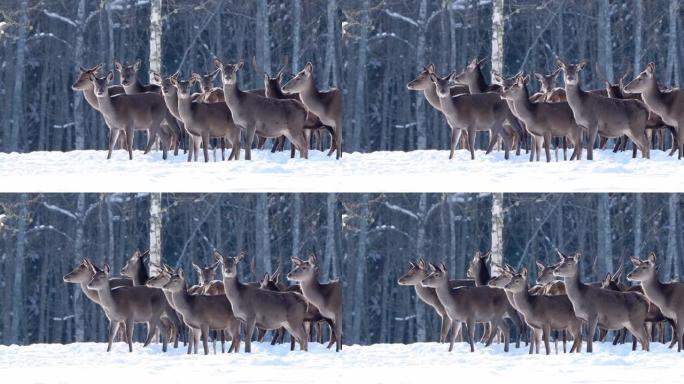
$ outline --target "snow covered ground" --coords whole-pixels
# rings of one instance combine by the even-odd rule
[[[475,353],[468,352],[467,343],[458,343],[455,352],[447,353],[447,346],[435,343],[397,344],[379,344],[368,346],[346,346],[339,354],[315,344],[310,352],[289,352],[286,345],[273,346],[257,343],[253,354],[211,355],[185,355],[182,347],[164,355],[157,344],[144,349],[136,343],[133,353],[128,353],[126,345],[117,342],[111,353],[105,353],[106,343],[78,343],[69,345],[39,344],[27,346],[0,346],[0,377],[4,383],[198,383],[217,382],[240,383],[419,383],[434,382],[467,383],[476,377],[478,382],[515,383],[521,382],[534,383],[550,382],[557,383],[684,383],[684,353],[678,353],[658,344],[652,345],[652,352],[631,352],[631,345],[613,346],[609,343],[598,343],[593,354],[526,355],[526,348],[514,349],[509,353],[504,353],[500,344],[486,349],[477,344]]]
[[[271,154],[268,150],[253,151],[253,161],[187,163],[183,154],[163,162],[160,153],[143,154],[135,151],[134,161],[129,161],[125,151],[116,151],[111,160],[106,160],[106,151],[87,150],[67,152],[0,153],[0,182],[2,191],[87,192],[325,192],[585,192],[609,190],[615,192],[684,192],[684,163],[659,151],[652,151],[652,160],[632,159],[630,152],[614,154],[608,150],[595,152],[595,161],[530,163],[524,154],[505,162],[502,152],[486,155],[481,151],[476,153],[476,160],[471,161],[467,152],[461,149],[454,160],[448,160],[448,151],[434,150],[399,152],[345,153],[341,162],[312,150],[310,160],[290,159],[288,153]]]

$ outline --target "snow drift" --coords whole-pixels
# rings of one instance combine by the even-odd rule
[[[173,349],[168,353],[162,353],[159,344],[144,348],[139,344],[134,345],[134,353],[128,353],[126,344],[116,342],[111,353],[105,353],[105,343],[77,343],[68,345],[52,344],[36,344],[28,346],[0,346],[0,375],[4,382],[39,383],[191,383],[214,382],[245,383],[414,383],[431,381],[465,383],[476,376],[479,382],[629,383],[649,383],[655,380],[662,383],[684,382],[684,355],[654,342],[651,352],[631,352],[631,343],[613,347],[610,343],[597,343],[593,354],[528,355],[524,346],[504,354],[502,344],[486,348],[478,343],[475,353],[470,353],[467,343],[457,343],[454,353],[447,352],[447,345],[434,343],[357,345],[344,347],[341,353],[328,350],[319,344],[312,344],[310,352],[289,352],[289,345],[271,346],[267,343],[253,343],[253,354],[186,355],[183,348]]]
[[[455,160],[448,160],[448,151],[434,150],[403,152],[346,153],[340,162],[318,151],[311,151],[310,160],[290,159],[288,153],[273,154],[266,150],[253,151],[253,161],[214,162],[214,156],[221,158],[218,151],[211,155],[211,162],[187,163],[184,154],[163,161],[160,153],[143,154],[138,150],[130,162],[125,151],[116,151],[111,160],[107,160],[105,151],[86,150],[65,152],[0,153],[0,181],[7,192],[33,191],[38,192],[279,192],[552,192],[588,192],[609,190],[615,192],[661,192],[666,185],[668,192],[684,192],[684,162],[668,156],[662,151],[652,151],[652,159],[631,159],[631,152],[613,154],[610,150],[595,151],[595,161],[568,161],[529,163],[526,154],[505,161],[502,153],[485,154],[479,150],[474,161],[469,159],[469,154],[463,150],[458,151]]]

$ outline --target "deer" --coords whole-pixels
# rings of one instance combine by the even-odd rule
[[[580,74],[587,64],[586,59],[576,64],[567,64],[557,59],[558,66],[563,70],[567,100],[577,124],[587,131],[587,160],[593,160],[593,147],[595,143],[597,134],[609,138],[616,138],[625,135],[637,145],[644,158],[649,158],[649,144],[646,136],[645,129],[648,118],[648,110],[639,102],[635,100],[612,99],[594,94],[581,89]]]
[[[283,75],[288,62],[287,57],[285,58],[285,62],[281,68],[272,76],[257,66],[255,57],[253,56],[252,65],[257,72],[263,73],[264,79],[264,92],[265,96],[270,98],[299,100],[299,95],[296,93],[285,94],[281,87]],[[325,129],[329,132],[333,147],[335,138],[333,129],[324,125],[315,113],[308,111],[307,118],[304,127],[304,132],[308,146],[310,142],[311,133],[317,133],[317,144],[321,147],[321,141],[320,130]],[[271,152],[278,150],[282,150],[284,143],[285,137],[281,136],[273,146]],[[291,148],[291,159],[295,156],[294,145]]]
[[[239,160],[240,152],[240,130],[235,124],[232,117],[231,111],[225,103],[214,103],[192,102],[191,89],[195,81],[195,77],[188,80],[180,80],[173,77],[169,80],[177,90],[178,98],[178,111],[181,118],[189,135],[193,137],[193,150],[195,154],[195,160],[199,149],[200,143],[203,143],[203,151],[205,163],[209,161],[208,147],[210,138],[223,138],[231,147],[231,151],[227,160]]]
[[[116,133],[110,135],[109,149],[107,159],[111,158],[112,150],[120,131],[125,132],[130,161],[133,157],[132,150],[134,130],[146,130],[154,132],[166,115],[166,109],[163,99],[152,93],[110,95],[107,88],[113,79],[113,75],[110,70],[107,75],[100,78],[94,74],[90,74],[90,79],[94,86],[101,114],[111,129],[116,129]]]
[[[415,262],[409,262],[409,268],[407,272],[397,280],[397,284],[405,286],[413,286],[417,296],[420,300],[434,309],[441,321],[440,335],[439,342],[443,343],[447,341],[448,333],[452,326],[446,310],[438,298],[434,288],[424,287],[421,283],[430,273],[424,260],[421,258]],[[463,286],[475,286],[475,281],[471,279],[464,280],[450,280],[449,285],[451,289]]]
[[[195,336],[195,344],[198,335],[202,334],[202,341],[205,355],[208,355],[208,335],[210,330],[223,330],[231,336],[231,345],[228,352],[239,353],[240,341],[240,321],[234,316],[230,302],[225,295],[190,295],[187,291],[183,269],[179,268],[177,272],[170,276],[169,280],[163,287],[163,291],[170,292],[175,308],[183,315],[183,320]]]
[[[536,265],[538,269],[537,274],[536,284],[543,287],[542,294],[549,295],[566,295],[565,283],[554,276],[554,271],[558,264],[558,263],[547,266],[536,260]]]
[[[580,276],[579,265],[581,255],[577,253],[571,256],[566,256],[558,250],[556,251],[562,259],[554,271],[555,276],[564,278],[568,298],[572,303],[576,316],[587,323],[587,352],[593,352],[593,337],[597,326],[609,330],[618,330],[626,327],[640,342],[643,350],[649,351],[649,338],[647,334],[645,322],[648,314],[649,301],[643,295],[632,292],[620,292],[602,289],[598,287],[583,283]],[[635,345],[632,350],[636,350]]]
[[[485,80],[484,76],[481,69],[481,64],[488,60],[486,59],[478,60],[477,58],[473,58],[466,66],[463,71],[452,76],[452,80],[454,83],[468,86],[470,94],[473,94],[489,92],[501,92],[502,90],[501,86],[497,84],[488,85]]]
[[[499,98],[498,94],[492,93],[470,94],[451,97],[449,86],[451,75],[441,78],[434,73],[430,73],[430,78],[435,85],[440,99],[442,110],[452,130],[450,144],[450,154],[449,159],[453,159],[455,148],[462,131],[466,131],[468,136],[471,159],[474,160],[475,135],[477,131],[489,131],[491,140],[487,153],[491,152],[496,142],[496,136],[500,135],[504,142],[505,158],[508,159],[511,146],[512,135],[504,131],[503,122],[515,119],[505,102]]]
[[[535,101],[540,102],[540,101],[547,102],[563,102],[567,101],[565,90],[562,88],[555,86],[555,80],[562,69],[558,68],[549,74],[534,73],[535,78],[537,79],[540,85],[540,88],[538,92]]]
[[[550,355],[550,348],[549,339],[551,330],[561,330],[569,332],[573,337],[573,343],[569,353],[575,352],[579,353],[581,349],[581,331],[582,321],[575,315],[572,303],[566,295],[547,296],[543,295],[533,295],[529,294],[528,274],[527,269],[523,268],[520,273],[512,275],[509,282],[504,287],[505,291],[512,293],[515,308],[522,313],[526,323],[535,330],[535,340],[541,329],[546,353]],[[539,348],[537,344],[537,354]]]
[[[135,323],[147,323],[148,330],[144,346],[149,346],[157,329],[162,333],[162,351],[167,352],[167,341],[166,328],[160,325],[160,319],[165,310],[166,302],[164,295],[160,290],[142,286],[122,287],[112,288],[109,281],[110,271],[109,265],[105,264],[103,270],[91,264],[94,275],[86,287],[97,291],[101,306],[109,320],[109,327],[107,352],[111,351],[113,337],[116,333],[120,323],[125,323],[129,352],[132,352],[132,342],[133,330]]]
[[[145,264],[145,260],[149,258],[149,250],[142,253],[136,250],[128,259],[120,271],[121,275],[131,279],[133,286],[145,286],[150,277],[148,269]],[[164,325],[169,328],[169,333],[174,341],[174,348],[177,348],[182,327],[182,323],[178,315],[167,300],[164,312],[161,319]]]
[[[483,323],[490,322],[492,330],[501,329],[504,335],[504,351],[509,352],[509,328],[503,317],[510,304],[503,291],[486,286],[464,287],[453,290],[449,288],[447,267],[442,262],[438,266],[431,264],[434,271],[420,283],[425,287],[434,288],[439,300],[445,308],[448,316],[452,323],[452,334],[449,351],[453,350],[455,335],[459,333],[462,321],[466,323],[469,337],[470,350],[474,353],[475,322]],[[490,346],[496,333],[492,331],[486,345]]]
[[[478,251],[476,251],[473,258],[469,264],[467,272],[467,276],[474,279],[475,286],[487,286],[492,276],[488,265],[491,261],[491,252],[488,252],[483,255]],[[521,335],[524,329],[524,325],[519,312],[509,302],[504,317],[509,318],[515,326],[517,332],[516,339],[516,348],[519,348]],[[493,337],[491,324],[485,324],[485,330],[483,336],[483,340],[487,340],[489,337]]]
[[[308,337],[304,324],[308,305],[306,300],[302,295],[291,292],[276,292],[261,289],[257,286],[241,283],[237,275],[238,271],[238,265],[244,258],[243,252],[234,258],[221,255],[218,251],[214,251],[214,256],[221,264],[226,296],[230,302],[234,314],[245,326],[245,352],[251,353],[251,340],[255,326],[264,329],[271,330],[283,327],[300,343],[300,350],[308,351]]]
[[[134,64],[130,65],[114,61],[114,65],[116,70],[120,76],[121,84],[126,94],[150,93],[157,94],[161,94],[160,86],[155,84],[143,84],[139,79],[137,75],[141,65],[141,61],[137,60]],[[157,137],[170,136],[174,137],[175,148],[174,155],[178,154],[178,143],[181,133],[181,129],[173,115],[167,109],[164,119],[165,124],[148,130],[148,141],[144,153],[148,154]],[[166,154],[164,153],[162,158],[166,159]],[[159,131],[165,131],[160,135]]]
[[[624,87],[624,92],[629,93],[640,93],[643,101],[650,111],[660,116],[664,123],[674,128],[676,132],[676,146],[678,153],[678,159],[681,160],[684,153],[684,90],[674,89],[668,92],[662,92],[658,86],[655,74],[655,63],[649,63],[641,73]],[[674,155],[674,145],[673,150],[670,155]]]
[[[684,342],[684,284],[679,282],[666,283],[662,283],[658,280],[657,273],[658,267],[655,253],[651,253],[645,261],[635,257],[630,258],[634,268],[627,276],[628,280],[640,283],[642,289],[648,300],[657,306],[665,317],[673,320],[674,324],[673,340],[676,340],[678,352],[681,352]]]
[[[209,73],[203,75],[193,72],[191,73],[191,77],[199,84],[200,88],[200,95],[197,101],[207,103],[224,103],[225,100],[222,89],[213,86],[213,82],[216,76],[220,71],[216,69]]]
[[[552,139],[556,137],[569,138],[574,148],[570,160],[581,159],[582,143],[582,131],[575,121],[572,110],[567,102],[548,103],[544,102],[532,103],[527,87],[529,77],[519,76],[513,85],[505,88],[501,94],[501,98],[507,102],[513,114],[524,123],[525,128],[533,139],[533,150],[530,155],[530,161],[534,160],[535,152],[537,161],[539,161],[540,145],[543,142],[547,163],[551,161],[550,147]]]
[[[301,158],[308,158],[308,149],[303,130],[304,123],[307,117],[307,110],[302,103],[295,100],[283,100],[268,98],[240,90],[237,81],[237,75],[244,65],[242,61],[236,64],[224,64],[217,59],[213,59],[215,66],[220,69],[226,104],[230,110],[235,124],[246,132],[246,159],[251,161],[251,148],[255,134],[263,137],[274,138],[284,135],[299,149]]]
[[[328,156],[335,152],[337,161],[342,157],[342,92],[340,89],[333,87],[326,91],[321,91],[316,88],[313,76],[313,65],[309,61],[295,76],[282,86],[282,92],[285,94],[299,94],[299,99],[305,106],[307,110],[318,116],[324,125],[331,128],[334,133]]]
[[[83,293],[92,301],[99,306],[100,302],[98,294],[96,290],[88,288],[88,284],[94,275],[93,264],[89,258],[85,258],[71,271],[63,276],[63,281],[67,283],[74,283],[79,285]],[[110,287],[115,288],[123,286],[132,287],[133,283],[130,278],[122,277],[114,277],[110,279]],[[125,340],[126,334],[125,327],[125,323],[120,323],[119,326],[120,339]]]
[[[198,282],[196,285],[191,288],[198,287],[194,289],[196,294],[209,295],[225,295],[224,287],[222,281],[216,279],[216,269],[219,265],[218,261],[201,267],[193,262],[192,267],[197,274]],[[189,292],[193,293],[191,289],[188,289]]]
[[[306,261],[302,260],[297,257],[291,257],[293,270],[287,274],[287,280],[299,283],[302,294],[306,300],[318,308],[322,317],[332,320],[332,329],[335,340],[336,348],[336,352],[340,352],[342,348],[342,284],[338,279],[325,283],[319,283],[318,268],[315,255],[311,255]],[[332,347],[331,343],[328,348]]]

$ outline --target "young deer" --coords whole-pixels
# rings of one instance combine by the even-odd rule
[[[231,145],[231,150],[228,160],[239,160],[240,152],[240,131],[234,123],[231,111],[225,103],[211,103],[193,102],[191,98],[191,88],[196,80],[192,78],[189,80],[179,80],[173,77],[169,80],[177,88],[178,100],[178,111],[187,131],[193,138],[195,158],[201,142],[203,145],[203,151],[205,162],[209,162],[209,155],[208,150],[210,138],[222,138]]]
[[[593,337],[597,327],[609,330],[618,330],[624,327],[637,337],[642,346],[643,350],[649,351],[649,340],[646,330],[645,322],[647,317],[649,304],[647,299],[642,295],[631,292],[618,292],[604,289],[583,283],[580,278],[579,268],[580,254],[578,253],[573,256],[565,256],[558,250],[561,260],[553,275],[564,278],[568,297],[572,303],[576,316],[587,323],[587,352],[593,352]]]
[[[676,337],[678,352],[681,352],[684,342],[684,284],[679,282],[669,283],[662,283],[658,280],[657,273],[656,257],[655,253],[651,253],[647,259],[642,261],[634,257],[630,258],[634,266],[634,270],[627,275],[627,280],[639,282],[647,298],[661,310],[663,315],[674,321],[674,334]]]
[[[542,263],[536,260],[537,269],[538,267],[536,283],[537,284],[543,287],[542,294],[549,295],[566,295],[565,283],[563,281],[559,281],[557,277],[554,275],[554,271],[559,263],[553,264],[546,266]]]
[[[557,63],[564,73],[565,86],[568,103],[573,112],[576,123],[587,131],[587,159],[593,160],[593,148],[598,134],[608,138],[616,138],[626,135],[636,144],[641,151],[644,158],[649,158],[649,144],[645,132],[646,123],[648,119],[648,111],[643,104],[635,100],[612,99],[582,90],[580,83],[580,72],[586,67],[586,60],[576,64],[566,64],[558,59]]]
[[[201,93],[197,101],[207,103],[224,103],[225,99],[222,88],[213,87],[213,82],[216,76],[220,72],[216,68],[214,71],[207,74],[203,75],[193,72],[190,76],[198,83],[200,87]]]
[[[667,125],[674,127],[676,133],[676,141],[679,160],[684,156],[684,90],[676,89],[666,92],[661,91],[658,86],[655,75],[655,63],[649,63],[644,70],[633,80],[624,87],[624,91],[628,93],[640,93],[642,99],[650,111],[660,116]]]
[[[582,143],[582,131],[574,120],[573,111],[566,102],[550,103],[542,102],[534,103],[529,100],[530,95],[527,89],[528,77],[518,77],[512,86],[505,88],[500,97],[506,101],[515,116],[524,122],[525,129],[533,136],[533,151],[531,151],[530,162],[536,152],[536,160],[539,161],[540,144],[543,140],[547,163],[551,161],[550,147],[553,137],[569,138],[574,147],[570,160],[581,159]]]
[[[452,334],[449,351],[453,351],[454,336],[460,332],[461,323],[465,322],[468,330],[470,349],[474,353],[474,339],[475,331],[474,327],[476,322],[482,323],[487,322],[491,323],[492,332],[485,346],[490,345],[496,333],[494,330],[501,329],[504,334],[504,351],[508,352],[509,346],[509,328],[503,317],[508,307],[509,303],[504,293],[500,290],[485,286],[473,287],[463,287],[451,290],[448,283],[448,272],[443,262],[439,266],[432,265],[434,271],[420,283],[425,287],[434,288],[439,300],[445,308],[448,316],[452,323]]]
[[[209,295],[226,295],[222,281],[216,279],[216,268],[221,264],[217,261],[212,264],[201,267],[193,262],[192,266],[196,273],[198,278],[197,290],[196,294]]]
[[[305,261],[296,257],[292,257],[293,270],[287,276],[288,280],[298,282],[302,293],[305,299],[318,308],[322,316],[331,320],[333,325],[333,334],[336,341],[336,353],[342,350],[342,288],[340,280],[333,280],[325,284],[318,283],[318,268],[316,264],[316,257],[312,255]]]
[[[442,343],[446,342],[449,331],[451,327],[451,322],[444,307],[438,298],[434,288],[424,287],[421,283],[429,274],[425,261],[421,258],[415,263],[409,261],[409,270],[397,280],[399,285],[410,286],[414,287],[417,297],[422,301],[434,309],[441,321],[440,337],[439,342]],[[460,281],[450,280],[449,284],[452,289],[461,286],[475,286],[474,280],[462,280]]]
[[[515,119],[504,101],[500,99],[499,95],[494,93],[487,93],[463,95],[452,97],[450,93],[450,81],[451,75],[441,78],[430,72],[430,78],[436,87],[443,112],[452,130],[450,145],[450,160],[454,155],[455,147],[463,130],[467,132],[471,157],[474,161],[475,136],[477,131],[490,131],[490,143],[487,153],[491,152],[496,142],[496,137],[501,136],[504,142],[505,158],[508,159],[513,135],[504,131],[503,123],[507,120]]]
[[[120,131],[125,132],[126,136],[129,159],[133,158],[132,150],[134,130],[143,130],[155,132],[166,115],[166,109],[163,99],[152,93],[110,95],[107,89],[113,78],[111,70],[105,77],[100,78],[93,74],[89,75],[94,87],[101,113],[110,128],[117,130],[110,137],[109,149],[107,158],[110,159],[113,147]]]
[[[135,323],[147,323],[147,337],[143,346],[149,345],[157,329],[162,333],[163,352],[167,351],[167,340],[166,329],[160,325],[160,319],[165,310],[166,301],[163,294],[160,290],[141,286],[111,288],[109,280],[110,267],[105,263],[104,270],[92,265],[93,277],[86,287],[97,291],[101,306],[110,322],[109,328],[107,352],[111,351],[113,337],[116,333],[120,323],[125,323],[129,352],[132,352],[132,336]]]
[[[303,131],[303,127],[307,117],[307,111],[303,104],[294,100],[282,100],[268,98],[240,90],[237,81],[237,74],[243,67],[243,61],[236,64],[223,64],[216,58],[213,63],[221,70],[225,101],[232,114],[233,119],[238,126],[246,131],[246,159],[251,161],[251,148],[255,134],[263,137],[274,138],[284,135],[299,149],[301,158],[308,158],[308,148]]]
[[[500,85],[494,84],[488,85],[485,80],[481,68],[481,64],[487,60],[487,59],[478,60],[477,58],[473,58],[466,66],[462,72],[452,76],[452,80],[454,83],[468,86],[470,94],[475,94],[489,92],[501,92],[502,90]]]
[[[566,102],[567,100],[564,88],[555,87],[555,80],[562,69],[558,68],[549,74],[534,73],[535,78],[537,79],[540,85],[539,92],[534,95],[538,95],[536,102]]]
[[[308,305],[306,299],[300,294],[289,292],[276,292],[263,290],[255,286],[241,283],[238,278],[237,265],[245,258],[243,254],[233,257],[226,257],[214,250],[214,256],[221,263],[226,296],[230,302],[234,315],[245,325],[245,352],[251,352],[251,340],[255,326],[264,329],[271,330],[283,327],[299,342],[301,350],[308,351],[308,339],[304,325]]]
[[[229,334],[231,338],[231,345],[228,352],[239,352],[240,340],[240,321],[234,316],[230,303],[225,295],[192,295],[188,294],[182,267],[176,273],[170,276],[169,280],[163,287],[164,292],[170,292],[175,309],[182,314],[184,323],[192,330],[197,345],[197,336],[202,334],[202,341],[205,355],[208,354],[208,335],[210,330],[221,330]]]
[[[569,353],[581,351],[581,320],[576,317],[571,302],[566,295],[549,296],[543,295],[530,295],[529,289],[527,269],[523,268],[521,273],[511,276],[510,282],[503,288],[512,294],[515,308],[522,313],[526,323],[535,330],[535,339],[538,339],[538,334],[541,330],[547,356],[550,354],[549,338],[552,329],[568,331],[573,337],[573,344]],[[539,348],[537,344],[537,354]]]
[[[302,70],[298,73],[282,87],[282,93],[289,94],[297,93],[301,102],[305,105],[306,109],[318,116],[324,125],[332,128],[334,135],[328,155],[329,157],[335,151],[337,160],[342,157],[342,91],[336,88],[331,88],[326,91],[317,91],[313,76],[313,64],[307,63]]]

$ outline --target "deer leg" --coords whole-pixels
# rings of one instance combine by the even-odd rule
[[[591,124],[590,127],[587,127],[587,160],[593,160],[593,151],[596,140],[596,137],[598,133],[598,129],[597,124]]]
[[[471,318],[466,320],[466,326],[468,330],[469,342],[471,352],[475,351],[474,347],[475,329],[475,323],[474,319]]]
[[[597,327],[598,319],[597,317],[593,316],[594,317],[590,317],[587,321],[587,352],[592,353],[593,351],[593,340],[595,332]]]
[[[120,131],[117,129],[110,129],[110,134],[108,152],[107,158],[109,161],[110,157],[111,159],[112,151],[118,139]]]
[[[504,157],[507,161],[508,160],[510,156],[510,152],[512,145],[512,141],[515,136],[515,134],[509,134],[505,132],[503,132],[502,137],[502,139],[504,147]]]
[[[546,325],[545,324],[542,330],[542,335],[546,353],[546,355],[550,355],[550,345],[549,341],[550,333],[550,326]]]
[[[194,341],[194,336],[193,329],[188,327],[188,334],[187,353],[189,356],[192,352],[193,345]]]
[[[112,343],[113,339],[117,332],[119,327],[119,322],[110,320],[109,324],[108,343],[107,352],[110,352],[112,347]]]
[[[441,324],[440,340],[438,341],[441,343],[445,342],[448,335],[449,329],[451,324],[446,314],[440,314]]]
[[[455,148],[461,134],[461,130],[452,128],[451,132],[450,145],[450,153],[449,160],[453,159],[454,155]]]
[[[547,163],[551,161],[550,146],[552,138],[551,135],[547,134],[548,135],[545,135],[543,139],[544,141],[543,143],[546,157]]]
[[[468,127],[467,129],[469,144],[469,148],[471,155],[471,160],[475,160],[475,148],[476,130],[472,127]]]
[[[129,126],[125,128],[127,143],[129,155],[129,160],[133,160],[133,153],[132,153],[134,133],[133,128]]]
[[[461,330],[462,324],[460,321],[456,320],[451,320],[451,324],[452,332],[450,341],[449,350],[447,351],[451,352],[453,350],[454,344],[456,337],[457,334],[460,334]]]
[[[125,322],[126,329],[127,333],[127,341],[129,348],[129,352],[132,352],[132,348],[133,332],[135,323],[131,320],[127,319]],[[152,334],[154,333],[152,330]]]
[[[162,350],[163,352],[167,352],[168,343],[168,339],[170,327],[161,326],[159,328],[162,338]]]
[[[158,318],[150,320],[147,324],[147,336],[145,341],[143,347],[147,347],[151,342],[153,339],[156,332],[159,327],[159,320]]]
[[[605,341],[607,334],[607,330],[599,328],[599,336],[598,341],[603,342]]]
[[[208,339],[209,331],[209,327],[207,326],[202,326],[201,329],[202,345],[203,343],[204,354],[207,355],[209,354]]]
[[[256,318],[248,318],[245,324],[245,352],[247,353],[251,353],[251,343],[252,335],[253,335],[256,322]]]
[[[340,117],[335,123],[334,131],[335,135],[336,155],[336,159],[338,159],[339,160],[342,156],[342,122]]]

